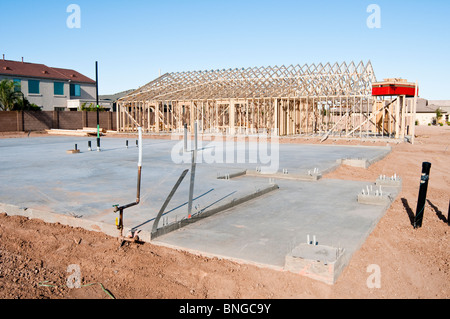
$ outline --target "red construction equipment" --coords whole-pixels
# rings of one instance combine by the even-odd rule
[[[407,97],[414,97],[416,93],[416,84],[407,82],[406,80],[402,79],[392,78],[394,79],[386,79],[382,82],[377,82],[372,84],[372,96],[398,96],[403,95]]]

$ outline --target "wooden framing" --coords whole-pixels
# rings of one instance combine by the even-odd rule
[[[370,61],[366,63],[319,64],[273,67],[261,67],[237,69],[168,73],[163,75],[146,85],[118,100],[117,127],[118,132],[134,132],[139,125],[147,132],[182,132],[185,123],[192,129],[195,121],[200,122],[200,133],[244,134],[269,133],[275,130],[281,135],[335,136],[356,137],[371,137],[379,135],[391,137],[404,137],[405,125],[401,119],[408,117],[404,105],[395,104],[395,115],[388,106],[379,108],[381,102],[371,95],[371,86],[376,80]],[[381,130],[377,127],[378,115],[381,111],[388,120]],[[383,129],[386,124],[390,129]],[[394,121],[389,120],[394,115]]]

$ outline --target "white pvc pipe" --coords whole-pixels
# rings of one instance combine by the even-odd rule
[[[138,140],[139,146],[139,156],[138,167],[142,167],[142,127],[138,127],[139,141]]]

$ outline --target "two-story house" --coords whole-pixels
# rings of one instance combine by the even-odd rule
[[[49,67],[43,64],[31,63],[20,61],[5,60],[4,58],[0,60],[0,81],[6,79],[14,81],[16,90],[21,92],[30,102],[42,107],[42,110],[49,111],[54,111],[77,110],[84,103],[95,105],[96,99],[96,82],[88,77],[74,70],[61,68]],[[108,109],[111,105],[104,105]]]

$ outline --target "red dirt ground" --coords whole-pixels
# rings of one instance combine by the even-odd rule
[[[450,186],[449,166],[450,160],[450,127],[439,127],[417,127],[415,145],[405,143],[392,145],[393,150],[387,157],[366,169],[343,166],[324,177],[374,182],[381,173],[390,176],[395,173],[403,178],[402,191],[360,249],[354,255],[334,286],[329,285],[287,272],[276,271],[214,258],[209,258],[147,243],[139,245],[129,243],[120,248],[117,239],[95,232],[19,217],[12,217],[0,212],[0,299],[24,298],[29,299],[49,298],[53,299],[86,298],[105,299],[111,297],[102,289],[101,284],[116,298],[207,299],[225,298],[240,299],[330,298],[387,299],[397,298],[412,299],[422,298],[433,299],[450,299],[450,249],[448,217]],[[413,229],[409,216],[415,213],[420,179],[421,165],[425,160],[432,163],[427,200],[422,228]],[[95,284],[77,289],[66,287],[67,278],[72,274],[67,272],[68,266],[74,264],[79,265],[82,278],[81,285]],[[381,279],[379,288],[371,288],[369,284],[373,274],[369,265],[379,265]],[[381,145],[377,143],[346,142],[329,139],[323,144],[348,144]],[[22,137],[28,135],[21,133],[1,133],[0,138]],[[283,139],[283,142],[318,143],[312,140]],[[44,133],[31,133],[30,137],[44,136]],[[43,284],[51,284],[58,287],[48,287]]]

